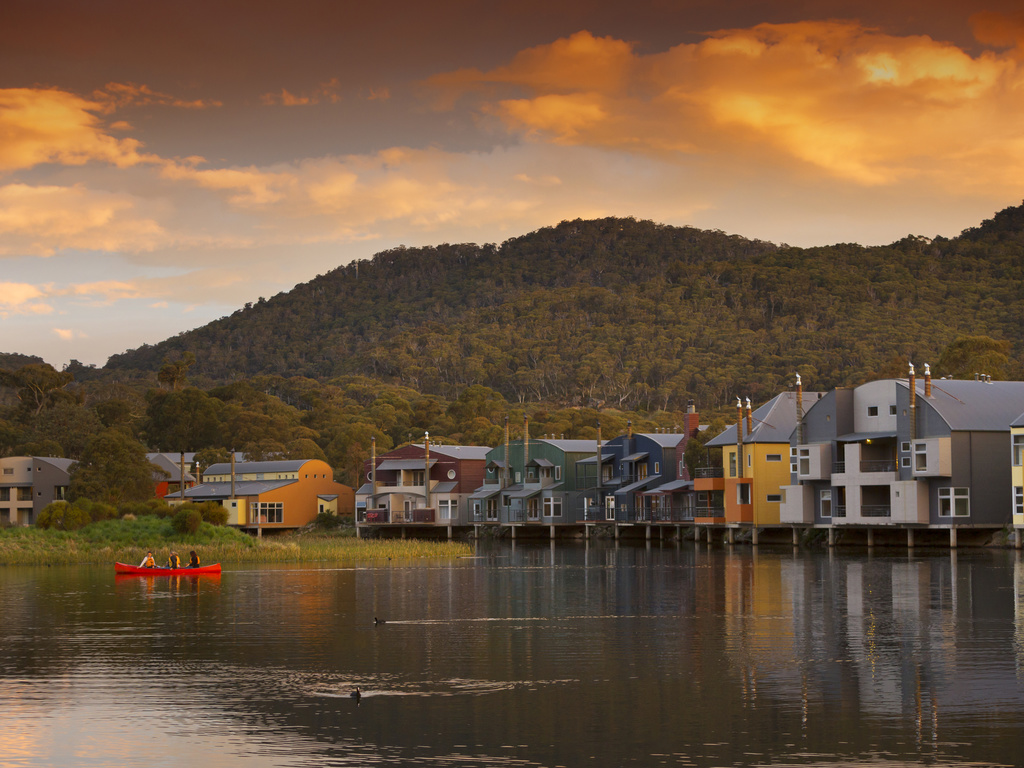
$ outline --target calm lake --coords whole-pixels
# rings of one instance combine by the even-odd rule
[[[0,568],[0,766],[473,766],[1021,765],[1024,761],[1024,564],[1013,550],[864,550],[816,552],[696,544],[482,544],[478,556],[449,563],[231,568],[218,577],[115,577],[112,568]],[[358,685],[364,694],[358,703],[348,695]]]

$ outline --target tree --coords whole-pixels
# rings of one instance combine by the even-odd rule
[[[180,359],[172,361],[167,358],[164,359],[164,363],[160,369],[157,376],[158,380],[161,384],[167,385],[172,391],[177,391],[187,380],[186,376],[188,369],[195,363],[196,359],[194,352],[189,351],[184,353]]]
[[[961,336],[948,345],[939,358],[936,374],[957,378],[971,378],[976,374],[986,374],[995,379],[1005,379],[1009,361],[1010,344],[1006,341],[993,339],[987,336]]]
[[[14,371],[0,370],[0,385],[14,389],[23,409],[34,416],[39,414],[43,408],[61,398],[64,388],[74,379],[70,372],[59,372],[46,363],[26,365]]]
[[[144,430],[146,439],[149,444],[164,450],[175,451],[197,450],[217,444],[220,439],[220,426],[219,411],[223,407],[220,401],[195,388],[191,387],[178,392],[151,391],[148,396],[147,419]]]
[[[153,496],[156,473],[165,474],[147,460],[144,446],[117,429],[107,429],[89,441],[78,464],[72,469],[69,495],[71,499],[86,498],[115,505],[130,502],[147,500]]]

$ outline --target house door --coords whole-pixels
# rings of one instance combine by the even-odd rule
[[[605,518],[609,521],[613,521],[616,519],[615,510],[615,496],[605,496]]]

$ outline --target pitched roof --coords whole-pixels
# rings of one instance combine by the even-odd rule
[[[299,459],[297,460],[282,460],[251,462],[235,462],[235,474],[265,472],[274,472],[299,471],[303,465],[313,459]],[[231,465],[228,461],[212,465],[204,471],[204,475],[222,475],[231,473]]]
[[[185,490],[185,499],[219,499],[232,497],[230,482],[206,482]],[[271,481],[238,481],[234,484],[235,488],[234,496],[256,496],[295,483],[295,480],[275,480]],[[180,498],[181,494],[177,492],[167,494],[165,498]]]
[[[779,394],[752,412],[753,427],[750,433],[746,432],[745,417],[743,443],[787,443],[797,425],[796,408],[796,392],[787,391]],[[707,447],[721,447],[736,444],[736,425],[732,424],[719,435],[708,441]],[[821,393],[815,392],[803,392],[803,410],[805,412],[820,399]]]
[[[924,384],[919,378],[916,383],[918,402],[925,402],[935,410],[953,431],[1006,431],[1024,411],[1024,382],[1014,381],[932,380],[932,397],[924,399]],[[902,386],[907,387],[907,382],[903,379]]]
[[[444,444],[436,445],[432,444],[430,449],[432,453],[439,454],[462,460],[485,460],[487,452],[492,448],[485,446],[443,445]],[[424,447],[421,443],[418,447]]]

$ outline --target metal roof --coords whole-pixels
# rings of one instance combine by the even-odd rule
[[[445,481],[437,483],[432,490],[432,493],[450,493],[457,487],[458,483],[455,481]]]
[[[488,498],[497,494],[501,491],[501,488],[497,486],[484,486],[478,489],[468,498],[475,500],[480,500]]]
[[[437,445],[431,444],[431,452],[462,460],[484,460],[491,448],[487,446],[442,445]]]
[[[926,403],[940,415],[952,431],[1009,431],[1010,424],[1017,425],[1018,418],[1024,411],[1024,382],[1016,381],[932,380],[932,397],[925,399],[923,382],[917,378],[916,385],[918,404]],[[901,383],[906,388],[908,383],[904,379]]]
[[[185,490],[185,499],[224,499],[232,497],[232,484],[228,482],[207,482]],[[298,482],[292,478],[287,480],[255,481],[235,481],[235,496],[256,496]],[[180,492],[168,493],[164,498],[181,498]]]
[[[425,469],[428,463],[423,459],[386,459],[376,466],[377,471],[402,470],[421,470]],[[430,459],[429,466],[433,466],[437,463],[437,459]]]
[[[665,484],[644,492],[644,495],[661,495],[679,491],[683,491],[692,489],[694,485],[693,480],[677,480]]]
[[[651,475],[643,479],[632,483],[617,490],[615,494],[624,493],[629,493],[633,491],[646,486],[655,481],[660,480],[660,475]]]
[[[538,458],[536,459],[531,459],[529,463],[536,466],[545,467],[553,467],[554,465],[550,460],[542,458]]]
[[[313,459],[301,459],[299,460],[284,460],[253,462],[236,462],[234,468],[235,474],[245,474],[263,472],[282,472],[291,471],[298,472],[302,466]],[[232,470],[230,462],[224,462],[212,465],[204,471],[204,475],[221,475],[230,474]]]
[[[578,464],[582,464],[597,463],[596,456],[592,456],[582,459],[576,462]],[[602,454],[601,458],[603,463],[615,459],[615,454]]]
[[[743,443],[787,443],[797,424],[796,411],[796,392],[787,391],[779,394],[752,412],[753,427],[750,433],[746,432],[745,412]],[[707,447],[722,447],[736,444],[736,424],[734,423],[720,434],[707,442]],[[803,392],[803,409],[805,413],[824,394],[817,392]]]
[[[641,459],[646,459],[650,455],[646,452],[638,452],[625,457],[621,460],[624,462],[630,462],[637,461]]]

